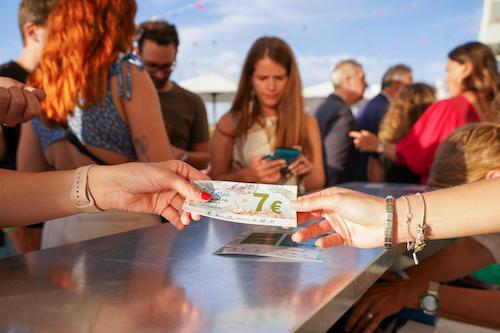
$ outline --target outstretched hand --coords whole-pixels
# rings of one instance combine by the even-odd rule
[[[327,248],[342,245],[347,245],[362,248],[371,248],[383,245],[383,230],[384,200],[377,197],[346,189],[333,187],[301,197],[292,202],[292,208],[298,212],[298,224],[314,219],[325,218],[318,222],[314,222],[293,234],[292,239],[297,242],[302,242],[312,238],[327,234],[316,241],[316,245],[321,248]]]
[[[201,191],[196,185],[192,184],[190,180],[210,179],[206,175],[186,163],[179,161],[166,161],[154,163],[130,163],[118,165],[92,168],[89,172],[89,189],[93,196],[98,207],[102,209],[115,209],[156,214],[161,215],[177,228],[181,230],[190,223],[191,218],[198,221],[200,216],[190,214],[181,210],[185,199],[200,201],[209,201],[211,198],[210,194]]]
[[[365,130],[359,131],[350,131],[348,134],[353,140],[354,145],[359,151],[364,152],[376,152],[378,145],[380,141],[376,135],[370,132]]]
[[[15,80],[4,77],[0,77],[0,123],[8,127],[12,127],[24,122],[28,121],[40,114],[41,110],[40,101],[45,98],[45,94],[42,90],[33,88],[25,85]]]

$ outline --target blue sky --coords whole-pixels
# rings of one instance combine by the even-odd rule
[[[204,72],[217,72],[237,81],[244,57],[253,41],[262,35],[276,35],[285,39],[291,46],[297,56],[304,86],[327,81],[330,68],[338,60],[349,57],[357,59],[363,64],[370,84],[377,83],[385,69],[396,62],[405,62],[413,68],[415,79],[432,83],[444,74],[446,55],[452,48],[462,43],[477,39],[479,30],[482,7],[482,0],[385,0],[381,1],[369,0],[219,0],[182,1],[178,0],[137,0],[139,10],[136,18],[137,22],[153,17],[165,18],[178,26],[181,42],[178,58],[178,65],[173,75],[174,79],[180,81]],[[3,0],[0,21],[3,39],[0,49],[0,62],[15,58],[20,53],[21,45],[16,20],[18,1]]]

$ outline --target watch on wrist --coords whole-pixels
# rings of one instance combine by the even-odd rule
[[[428,290],[424,293],[420,299],[420,307],[423,312],[429,315],[434,315],[437,313],[439,306],[439,297],[438,293],[439,283],[437,282],[431,281],[429,284]]]
[[[96,206],[94,199],[89,189],[88,184],[88,174],[90,169],[96,166],[95,164],[77,168],[74,174],[73,178],[72,187],[70,193],[70,198],[74,206],[82,212],[87,213],[93,213],[102,212],[103,210]]]
[[[377,153],[379,154],[383,154],[385,149],[386,143],[384,142],[379,142],[377,145]]]

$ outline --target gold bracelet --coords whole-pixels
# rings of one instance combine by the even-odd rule
[[[401,196],[404,198],[407,204],[408,208],[406,219],[406,225],[408,233],[409,238],[413,240],[411,240],[406,242],[407,246],[407,251],[414,249],[415,243],[415,239],[412,235],[411,230],[411,220],[413,216],[409,199],[406,195]]]
[[[426,209],[426,204],[424,196],[420,193],[416,193],[417,196],[421,198],[423,207],[423,211],[422,216],[420,223],[417,227],[417,231],[413,250],[413,258],[416,265],[419,263],[416,254],[424,249],[426,245],[425,240],[425,235],[427,227],[425,223]]]

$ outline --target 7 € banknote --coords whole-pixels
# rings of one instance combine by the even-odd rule
[[[204,191],[212,195],[212,200],[208,202],[197,202],[189,200],[185,201],[182,208],[185,211],[217,219],[240,223],[272,226],[291,227],[297,227],[297,221],[296,212],[290,206],[290,201],[297,199],[297,186],[291,185],[274,185],[223,181],[203,180],[192,181]]]

